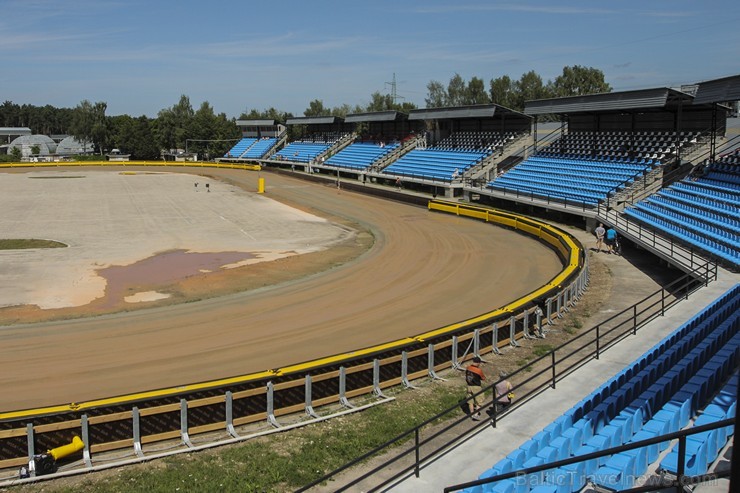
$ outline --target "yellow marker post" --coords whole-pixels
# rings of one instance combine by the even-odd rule
[[[259,194],[263,194],[265,191],[265,182],[264,178],[260,177],[259,179],[258,177],[258,189],[257,193]]]

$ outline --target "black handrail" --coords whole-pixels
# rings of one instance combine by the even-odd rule
[[[493,483],[520,476],[558,468],[568,465],[613,455],[622,452],[641,448],[679,438],[679,455],[685,455],[686,440],[688,436],[729,426],[733,426],[735,422],[735,417],[678,431],[652,438],[600,451],[573,457],[530,468],[526,468],[491,477],[445,487],[443,491],[447,493],[481,485]],[[679,473],[673,486],[684,486],[689,477],[682,474],[682,468],[683,461],[679,461]],[[654,484],[648,490],[656,490]],[[717,477],[723,475],[718,472]],[[730,476],[728,471],[725,475]]]
[[[717,278],[717,265],[710,262],[675,280],[625,309],[516,370],[508,376],[510,380],[521,373],[534,371],[537,365],[550,358],[549,364],[512,388],[516,393],[534,383],[534,387],[518,397],[514,403],[502,412],[491,406],[490,425],[496,427],[497,421],[541,392],[548,387],[554,387],[558,379],[570,373],[592,358],[599,359],[600,354],[629,334],[635,334],[638,328],[659,315],[698,288],[706,285]],[[368,491],[375,491],[385,485],[413,471],[417,478],[420,474],[420,466],[428,459],[473,431],[489,424],[485,419],[464,432],[421,456],[420,448],[449,430],[468,420],[468,416],[462,416],[446,424],[422,440],[419,436],[421,429],[460,409],[458,404],[437,414],[321,477],[296,491],[303,492],[328,480],[367,459],[414,436],[414,446],[399,453],[334,491],[344,491],[412,453],[415,457],[412,465],[406,466]],[[597,346],[565,368],[558,369],[557,365],[593,345]],[[502,380],[498,380],[462,402],[467,403],[475,397],[483,396]],[[595,338],[573,349],[572,344],[590,335]],[[601,330],[626,314],[631,316],[605,331]],[[557,358],[555,353],[567,347],[572,350],[566,355]],[[553,376],[539,383],[534,381],[548,372]],[[660,297],[637,312],[637,308],[656,296]],[[638,318],[652,309],[651,315],[643,319]],[[493,399],[484,402],[484,407],[493,405]],[[613,334],[626,324],[626,330]],[[613,338],[607,337],[614,334]]]

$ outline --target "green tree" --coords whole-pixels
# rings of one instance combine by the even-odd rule
[[[186,141],[190,135],[190,128],[194,112],[188,96],[181,95],[179,102],[170,108],[160,110],[157,117],[155,133],[158,144],[160,148],[169,150],[184,149]]]
[[[22,158],[22,151],[20,147],[16,146],[15,145],[12,149],[10,154],[13,162],[20,162]]]
[[[515,84],[508,75],[503,75],[505,76],[490,80],[490,100],[494,103],[509,108],[513,109],[516,103],[516,93],[517,89]]]
[[[69,133],[79,141],[86,147],[88,143],[92,143],[97,150],[102,155],[104,145],[108,137],[108,128],[105,113],[108,105],[104,102],[98,102],[94,104],[87,100],[83,100],[74,110]]]
[[[426,108],[437,108],[446,106],[448,98],[446,90],[441,82],[432,79],[427,85],[427,96],[425,99]]]
[[[468,83],[466,91],[466,104],[486,104],[490,103],[489,95],[486,90],[484,80],[474,76]]]
[[[468,104],[467,101],[467,89],[465,81],[458,73],[455,73],[448,83],[447,92],[447,97],[446,106],[460,106]]]
[[[543,83],[542,78],[533,70],[522,75],[516,85],[515,106],[512,108],[522,112],[526,101],[542,99],[552,97]]]
[[[309,117],[326,116],[328,112],[324,107],[323,101],[317,99],[310,102],[308,108],[304,112],[304,116]]]
[[[604,79],[604,73],[600,70],[590,67],[584,67],[577,65],[571,67],[569,66],[564,67],[562,74],[555,78],[551,85],[551,92],[554,97],[559,97],[574,96],[600,93],[611,92],[611,86]]]

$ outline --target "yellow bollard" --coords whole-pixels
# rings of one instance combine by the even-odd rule
[[[84,444],[79,436],[74,436],[71,443],[63,446],[57,447],[48,451],[49,454],[56,460],[58,460],[81,450],[84,448]]]
[[[261,177],[259,178],[258,179],[258,189],[257,193],[259,194],[263,194],[265,191],[265,179]]]

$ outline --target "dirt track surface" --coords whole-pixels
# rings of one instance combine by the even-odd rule
[[[266,173],[268,197],[358,229],[357,244],[274,262],[272,267],[245,266],[226,275],[215,273],[182,280],[180,301],[202,297],[206,288],[223,295],[209,299],[79,319],[0,327],[0,412],[76,402],[227,377],[281,367],[417,334],[484,313],[527,293],[548,281],[561,269],[556,254],[533,239],[477,221],[427,211],[421,208]],[[256,190],[257,172],[204,169],[196,171],[250,190]],[[361,241],[369,237],[363,229],[375,238],[368,251]],[[97,313],[93,308],[68,314],[76,316]]]

